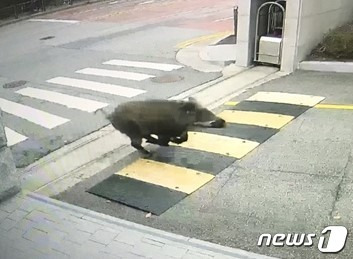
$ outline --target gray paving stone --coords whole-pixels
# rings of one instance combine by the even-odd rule
[[[99,258],[106,259],[123,259],[123,257],[109,253],[104,252],[100,252],[99,254]]]
[[[187,250],[187,248],[183,248],[174,246],[169,244],[167,244],[163,246],[161,252],[162,250],[162,254],[167,255],[173,258],[181,258],[186,254]]]
[[[20,250],[26,253],[30,251],[35,250],[35,253],[43,254],[37,248],[36,244],[32,241],[22,238],[21,239],[17,239],[16,242],[12,242],[12,243],[15,248]]]
[[[24,231],[25,232],[30,229],[37,225],[37,222],[32,221],[26,218],[23,219],[16,224],[16,227]]]
[[[7,238],[10,240],[14,240],[14,241],[18,239],[21,239],[23,235],[25,232],[22,230],[16,227],[14,227],[10,229],[6,234]]]
[[[140,233],[136,231],[126,231],[121,233],[113,240],[126,244],[133,245],[137,243],[142,239],[143,235]]]
[[[64,239],[59,242],[55,243],[56,242],[51,243],[51,249],[58,252],[70,255],[72,259],[73,257],[71,255],[85,248],[81,245]]]
[[[40,222],[34,222],[34,224],[32,225],[34,229],[37,229],[47,233],[51,233],[55,231],[61,226],[51,221],[49,221],[45,219],[44,219]]]
[[[77,224],[76,228],[81,231],[84,232],[90,233],[92,234],[96,232],[97,230],[102,229],[102,226],[100,225],[98,225],[88,221],[85,221],[85,222],[81,224]]]
[[[89,239],[99,243],[106,245],[108,244],[116,238],[119,234],[120,233],[116,233],[104,230],[97,230]]]
[[[17,210],[14,211],[8,215],[8,218],[17,222],[21,221],[24,218],[30,213],[22,210],[17,209]]]
[[[142,256],[149,258],[153,258],[157,256],[158,255],[162,254],[162,248],[157,246],[152,245],[141,242],[140,243],[136,243],[134,246],[135,250],[131,253]]]
[[[72,258],[68,255],[62,254],[58,252],[54,251],[52,251],[50,255],[44,259],[67,259]]]
[[[26,258],[27,259],[32,257],[28,257],[28,253],[25,253],[25,252],[15,248],[13,248],[9,242],[1,242],[0,245],[0,252],[1,250],[0,258],[3,259],[22,259]]]
[[[91,234],[89,233],[84,232],[80,231],[75,231],[75,229],[73,229],[68,233],[70,234],[63,239],[68,240],[74,242],[78,244],[81,244],[88,240],[91,236]]]
[[[40,223],[40,222],[44,220],[48,220],[54,222],[58,222],[62,220],[53,213],[49,213],[51,214],[38,210],[33,210],[33,211],[29,213],[26,217],[28,219],[32,221]]]
[[[49,258],[49,254],[40,252],[36,250],[32,250],[34,249],[27,251],[27,258],[45,259],[48,259]]]
[[[24,233],[23,237],[28,240],[32,241],[36,243],[40,243],[42,244],[47,242],[49,238],[48,234],[42,231],[37,229],[32,228],[30,229]]]
[[[100,253],[91,249],[84,247],[83,248],[79,250],[75,250],[70,252],[70,258],[77,259],[75,258],[79,259],[96,258],[102,258],[98,256],[100,255]]]
[[[98,252],[105,251],[106,246],[105,244],[99,243],[95,241],[93,241],[89,239],[90,240],[85,241],[82,245],[82,246],[87,247],[91,248],[90,249]]]
[[[6,230],[7,231],[9,230],[17,224],[17,222],[8,218],[7,218],[3,220],[0,225],[0,229]]]
[[[234,256],[230,256],[223,254],[218,254],[214,256],[214,259],[234,259]]]
[[[27,217],[22,219],[8,231],[4,229],[0,233],[0,244],[4,240],[11,240],[10,244],[16,245],[16,249],[20,250],[18,257],[23,256],[23,252],[32,251],[26,259],[32,258],[66,258],[66,254],[71,258],[79,259],[94,258],[106,259],[131,258],[156,258],[160,259],[183,258],[215,258],[230,258],[207,250],[205,251],[198,246],[195,248],[193,243],[181,243],[168,237],[174,237],[168,234],[163,239],[163,232],[159,231],[157,236],[143,232],[143,227],[141,226],[142,231],[132,230],[130,227],[117,224],[117,228],[109,228],[112,224],[108,222],[100,221],[100,225],[86,219],[80,218],[83,214],[78,213],[79,218],[71,211],[58,207],[48,209],[44,212],[36,209],[31,211],[29,218],[36,221],[31,221]],[[27,211],[17,212],[15,211],[11,214],[16,218],[21,218]],[[60,213],[56,215],[61,219],[57,221],[51,221],[47,218],[53,219],[51,213]],[[183,242],[189,240],[188,238],[182,238]],[[67,219],[75,219],[73,220],[65,220],[65,215],[67,215]],[[86,228],[87,232],[81,231]]]
[[[84,220],[95,223],[96,224],[100,225],[104,227],[105,226],[109,226],[109,223],[103,222],[102,220],[98,219],[85,215],[81,218]]]
[[[141,242],[156,246],[161,247],[163,247],[166,243],[166,241],[164,239],[152,236],[153,235],[146,235],[142,237]]]
[[[0,224],[10,213],[0,210]]]
[[[5,146],[5,147],[0,148],[0,201],[6,200],[16,194],[20,191],[20,181],[19,181],[17,173],[15,164],[13,160],[12,154],[10,149]],[[9,211],[7,212],[11,212],[13,211]]]
[[[131,245],[125,244],[117,241],[113,241],[106,247],[105,251],[106,251],[115,255],[119,256],[123,258],[141,258],[140,256],[134,255],[131,253],[134,251],[134,247]]]
[[[25,200],[26,199],[24,199],[18,195],[15,196],[5,200],[0,203],[0,211],[5,211],[3,212],[11,213],[17,209],[22,205]]]
[[[84,220],[80,218],[73,215],[68,215],[64,213],[59,213],[63,215],[62,219],[66,220],[64,221],[69,221],[76,224],[81,224],[86,221],[84,221]]]
[[[23,201],[18,204],[18,209],[25,211],[30,212],[44,206],[38,201],[33,199],[24,199]]]
[[[209,259],[214,258],[215,253],[210,253],[207,251],[200,251],[190,250],[194,248],[191,248],[193,247],[189,248],[185,255],[187,256],[190,255],[194,258],[200,258]]]

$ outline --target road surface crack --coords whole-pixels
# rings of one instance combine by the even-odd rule
[[[336,205],[342,196],[342,186],[344,182],[347,177],[348,169],[349,167],[352,163],[353,162],[352,151],[351,151],[348,157],[347,162],[344,168],[343,169],[343,173],[341,176],[340,182],[338,184],[335,189],[334,194],[334,200],[332,206],[332,207],[330,214],[330,218],[332,219],[337,219],[335,218],[339,217],[338,212],[336,209]]]

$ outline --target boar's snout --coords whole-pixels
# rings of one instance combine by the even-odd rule
[[[214,128],[221,128],[225,127],[226,123],[226,121],[224,119],[220,118],[219,118],[215,120],[210,123],[210,126]]]

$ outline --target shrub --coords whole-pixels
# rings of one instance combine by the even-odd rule
[[[337,28],[331,31],[326,35],[321,43],[313,50],[312,54],[316,56],[325,56],[330,58],[339,59],[353,59],[353,24],[351,23]]]

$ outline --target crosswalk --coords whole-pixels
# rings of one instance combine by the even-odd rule
[[[217,115],[227,121],[227,127],[221,129],[209,128],[197,128],[189,132],[187,141],[180,144],[172,144],[168,147],[157,147],[151,157],[147,158],[138,157],[132,161],[120,161],[105,170],[105,174],[111,173],[109,177],[91,187],[86,192],[114,201],[139,210],[159,216],[210,182],[221,172],[236,161],[242,159],[283,129],[288,124],[313,107],[323,101],[326,97],[280,92],[258,92],[248,98],[239,102],[231,101],[224,104],[221,110]]]
[[[12,116],[19,118],[24,122],[20,125],[16,124],[16,129],[8,120],[4,120],[5,132],[7,138],[8,146],[14,146],[36,136],[25,135],[27,123],[44,128],[46,130],[52,130],[66,124],[72,120],[69,117],[55,109],[48,111],[45,104],[58,105],[57,107],[64,108],[70,111],[74,110],[90,114],[95,112],[112,104],[112,97],[117,97],[125,99],[133,98],[147,93],[149,89],[140,89],[139,87],[132,86],[128,82],[140,83],[147,79],[154,78],[159,73],[166,73],[183,68],[183,65],[165,63],[117,59],[113,59],[102,62],[103,67],[85,67],[72,72],[69,76],[63,75],[58,75],[43,82],[45,87],[42,85],[26,86],[18,90],[13,92],[16,98],[21,99],[20,103],[2,96],[0,99],[0,109],[6,114],[8,118]],[[105,94],[104,101],[94,98],[98,94]],[[31,100],[35,100],[42,105],[33,107]],[[107,82],[107,77],[111,80],[118,80],[119,84]],[[136,69],[143,69],[149,73],[136,72]],[[84,97],[76,93],[84,92]],[[85,76],[93,77],[88,81]],[[134,69],[134,71],[125,71],[130,69]],[[141,84],[141,88],[145,85]]]

